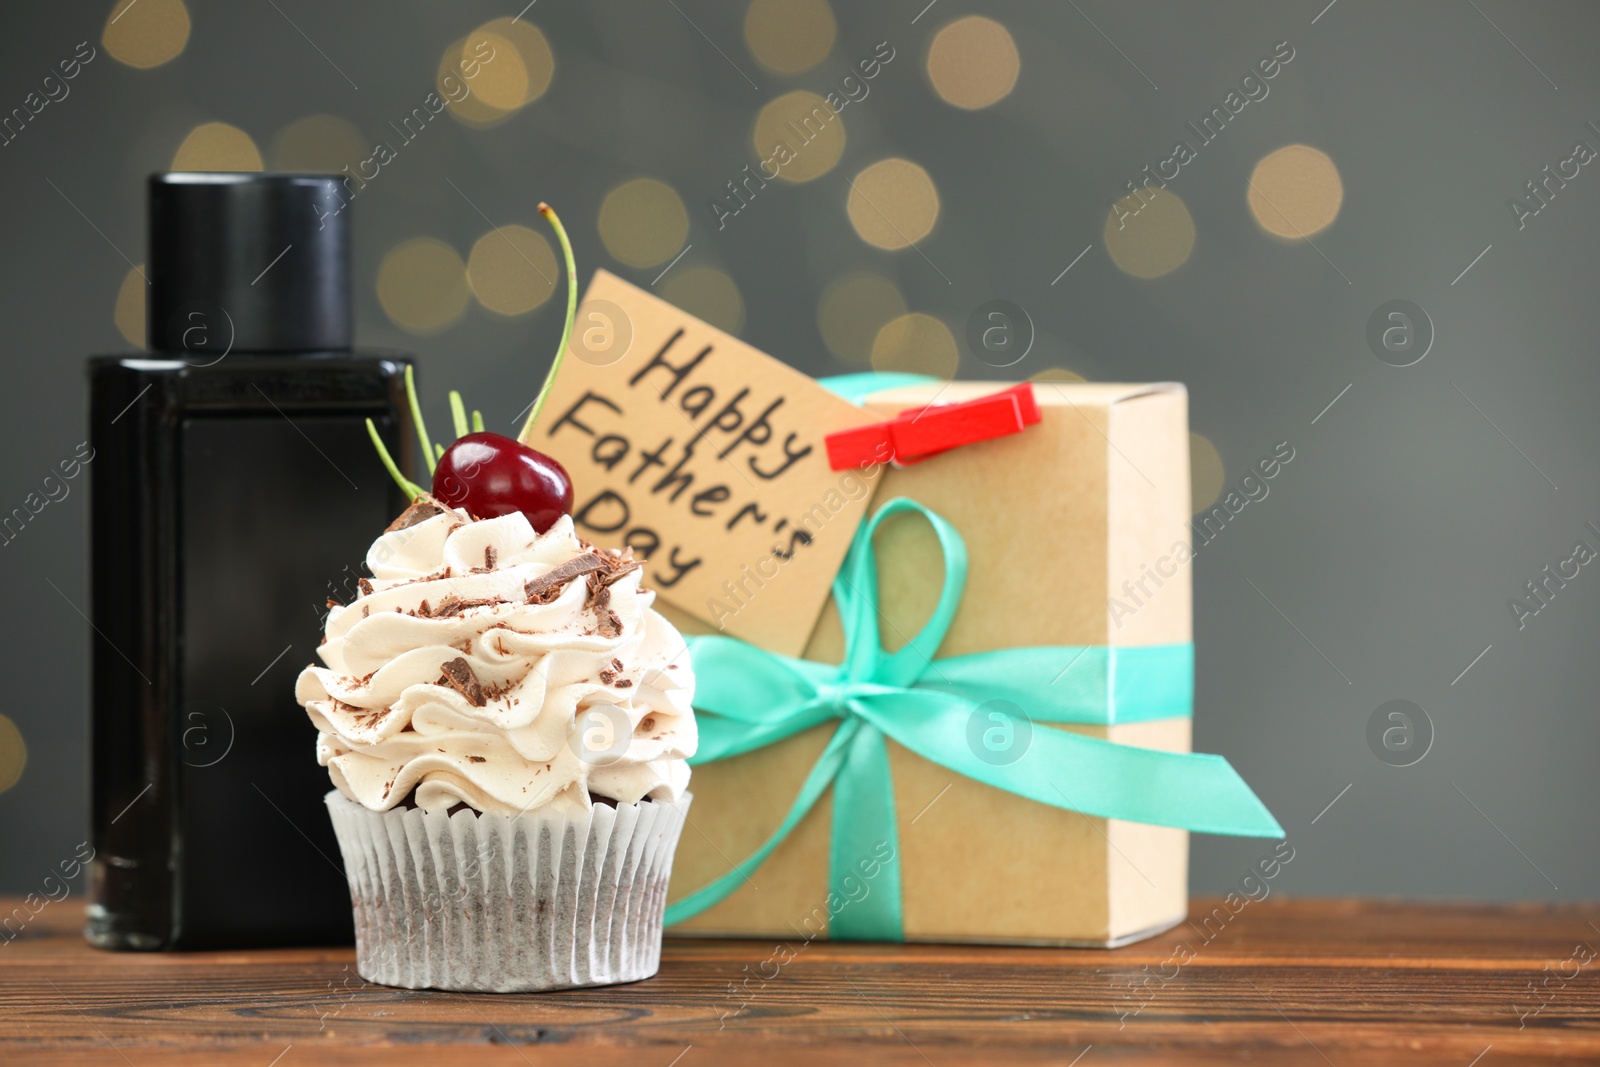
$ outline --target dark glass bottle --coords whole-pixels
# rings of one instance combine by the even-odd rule
[[[353,598],[367,545],[406,502],[377,460],[364,423],[371,417],[393,455],[409,458],[414,446],[402,386],[406,357],[352,351],[348,223],[332,177],[247,174],[160,174],[149,179],[148,354],[90,360],[92,683],[91,819],[94,848],[87,938],[98,947],[125,949],[212,948],[347,942],[353,938],[348,890],[323,799],[330,783],[314,757],[314,732],[292,693],[296,672],[314,658],[327,601]]]

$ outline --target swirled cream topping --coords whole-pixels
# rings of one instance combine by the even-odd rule
[[[629,557],[581,544],[567,516],[540,536],[520,513],[478,521],[422,496],[371,546],[360,596],[347,606],[330,605],[320,657],[325,666],[308,666],[297,679],[296,696],[319,731],[316,756],[342,794],[374,811],[388,810],[409,797],[429,811],[464,803],[482,812],[588,809],[596,796],[630,804],[643,798],[674,799],[685,789],[698,736],[691,706],[694,682],[684,639],[652,606],[655,593],[641,588],[641,567]]]

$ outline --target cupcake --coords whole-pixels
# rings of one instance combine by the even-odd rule
[[[566,474],[554,461],[506,437],[470,432],[436,455],[419,420],[418,429],[434,475],[432,495],[404,479],[383,455],[413,502],[373,543],[356,600],[329,608],[320,660],[299,675],[295,694],[318,731],[316,753],[335,787],[326,797],[348,876],[354,910],[358,973],[368,981],[400,987],[512,992],[610,984],[647,978],[658,970],[665,900],[673,855],[689,804],[687,759],[696,748],[692,673],[684,639],[653,607],[640,564],[628,553],[596,548],[574,535]]]

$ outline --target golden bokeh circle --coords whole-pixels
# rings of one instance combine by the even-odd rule
[[[659,289],[661,297],[681,309],[730,334],[738,334],[744,323],[744,305],[737,285],[728,274],[716,268],[703,266],[686,268],[680,266],[673,271]]]
[[[514,50],[517,70],[508,75],[500,76],[495,69],[499,56],[484,65],[479,78],[472,82],[473,89],[488,105],[505,110],[513,110],[530,104],[543,95],[552,81],[554,72],[554,57],[547,38],[537,26],[525,20],[501,17],[487,22],[467,37],[466,44],[469,49],[482,37],[504,41]]]
[[[0,794],[13,787],[21,779],[27,760],[27,749],[23,736],[13,721],[6,715],[0,713]]]
[[[1044,383],[1056,382],[1063,383],[1073,383],[1084,382],[1088,380],[1081,375],[1065,368],[1054,367],[1044,369],[1030,376],[1029,381]]]
[[[801,90],[784,94],[765,105],[758,114],[753,127],[753,143],[758,159],[762,161],[761,177],[769,177],[775,169],[779,179],[797,183],[812,180],[830,171],[841,158],[846,142],[846,134],[842,116],[832,110],[822,96]]]
[[[745,17],[744,34],[748,48],[759,64],[776,73],[791,75],[811,69],[826,59],[834,43],[837,30],[835,19],[827,0],[752,0]]]
[[[313,114],[292,122],[277,132],[273,138],[270,154],[273,170],[281,172],[339,174],[347,165],[352,173],[358,173],[357,165],[371,153],[372,147],[366,143],[361,131],[349,120],[331,114]]]
[[[525,226],[509,224],[486,233],[473,244],[467,263],[468,282],[474,295],[485,308],[500,315],[515,316],[530,312],[548,300],[554,291],[560,272],[553,250],[543,235]]]
[[[875,273],[859,272],[836,279],[825,288],[818,302],[817,325],[825,345],[838,358],[862,364],[870,363],[874,343],[880,330],[887,322],[906,313],[907,306],[903,296],[893,281]]]
[[[986,17],[971,15],[951,21],[935,35],[928,54],[926,68],[934,89],[946,102],[963,109],[974,110],[990,106],[1007,96],[1015,86],[1020,70],[1020,59],[1013,37],[1002,24]]]
[[[137,69],[149,69],[169,62],[185,50],[192,28],[189,13],[183,0],[116,0],[107,16],[107,21],[102,33],[102,45],[115,60]]]
[[[955,338],[947,326],[936,317],[918,312],[898,316],[880,328],[874,340],[870,359],[873,369],[882,372],[903,372],[924,374],[947,380],[954,377],[959,364],[959,353]]]
[[[224,122],[208,122],[197,126],[189,132],[175,152],[169,170],[178,171],[258,172],[264,169],[262,157],[254,141],[245,131]]]
[[[1218,450],[1209,439],[1199,433],[1190,433],[1191,511],[1198,514],[1214,506],[1222,491],[1225,480],[1225,469]]]
[[[470,82],[473,93],[483,104],[500,112],[510,112],[520,107],[527,99],[530,88],[529,73],[521,58],[520,52],[510,40],[498,34],[480,29],[467,36],[464,52],[479,43],[490,43],[494,49],[494,58],[483,64],[478,76]],[[503,55],[512,58],[512,62],[497,62]]]
[[[862,240],[881,249],[898,250],[915,243],[931,232],[939,216],[940,202],[937,190],[927,171],[917,164],[902,158],[889,158],[870,165],[855,176],[847,202],[847,212],[852,225]]]
[[[1269,153],[1256,164],[1247,187],[1247,203],[1260,226],[1274,236],[1291,239],[1310,237],[1328,227],[1338,215],[1343,199],[1342,181],[1334,163],[1326,153],[1303,144],[1292,144]]]
[[[525,21],[504,17],[491,20],[445,49],[436,74],[435,89],[453,116],[470,125],[480,127],[495,125],[544,94],[554,75],[554,58],[547,39],[540,29]]]
[[[683,200],[670,185],[652,178],[637,178],[617,186],[606,195],[599,212],[598,227],[602,241],[610,254],[619,261],[630,266],[642,268],[658,265],[669,260],[679,252],[687,238],[689,221]]]
[[[1104,232],[1106,249],[1116,266],[1132,276],[1148,279],[1159,277],[1175,270],[1188,260],[1195,243],[1196,233],[1192,217],[1181,198],[1163,188],[1124,198],[1109,212]]]
[[[147,283],[143,263],[127,272],[119,286],[114,308],[114,321],[122,337],[129,345],[142,349],[146,346],[146,311]]]
[[[519,52],[511,41],[497,34],[478,30],[463,39],[461,50],[457,55],[457,73],[471,92],[463,101],[449,106],[461,108],[458,113],[470,120],[492,122],[503,118],[519,107],[529,88],[528,73]]]
[[[464,264],[455,249],[436,238],[418,237],[403,241],[385,255],[380,266],[376,283],[377,294],[384,311],[395,324],[413,333],[425,334],[437,332],[457,320],[464,312],[471,298]]]

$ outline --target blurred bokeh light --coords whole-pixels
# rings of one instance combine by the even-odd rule
[[[162,65],[174,59],[184,51],[191,33],[191,23],[188,9],[182,0],[118,0],[107,17],[101,40],[107,52],[117,61],[136,69],[148,69]]]
[[[938,95],[948,103],[963,109],[974,110],[988,107],[1010,94],[1019,76],[1020,58],[1014,41],[1004,25],[983,16],[974,15],[958,19],[945,26],[935,35],[927,57],[927,73]]]
[[[644,268],[666,263],[682,249],[688,234],[689,220],[683,200],[670,185],[652,178],[638,178],[619,185],[606,195],[599,212],[598,226],[602,242],[613,257],[630,266]]]
[[[818,304],[817,327],[827,348],[839,359],[862,364],[870,363],[878,332],[887,322],[906,313],[907,307],[904,297],[893,281],[876,273],[856,272],[832,281],[824,290]]]
[[[1104,238],[1107,251],[1116,266],[1132,276],[1149,279],[1168,274],[1184,264],[1191,254],[1196,238],[1194,222],[1183,200],[1165,189],[1142,190],[1118,201],[1109,214],[1105,225]]]
[[[744,304],[737,285],[729,275],[721,270],[707,266],[678,267],[661,284],[660,296],[693,315],[731,334],[739,334],[744,322]]]
[[[7,791],[20,780],[27,762],[27,747],[20,731],[12,719],[0,713],[0,793]]]
[[[916,312],[898,316],[879,329],[875,338],[871,355],[872,369],[885,372],[903,372],[924,374],[943,379],[953,378],[959,366],[959,354],[955,338],[950,330],[940,319],[924,313]]]
[[[779,97],[764,106],[758,114],[754,125],[753,142],[759,161],[770,161],[770,166],[763,168],[761,174],[767,177],[775,167],[779,178],[793,182],[810,181],[832,170],[842,156],[846,142],[845,126],[842,115],[834,113],[823,98],[809,91],[798,90]],[[789,152],[778,153],[777,145],[784,145]]]
[[[471,126],[486,127],[498,124],[544,94],[554,77],[555,58],[543,31],[525,20],[503,17],[489,21],[445,49],[436,74],[436,91],[452,115]]]
[[[1221,493],[1225,480],[1225,470],[1220,454],[1214,444],[1204,435],[1190,432],[1191,511],[1198,514],[1214,506]]]
[[[397,245],[385,255],[379,269],[376,285],[377,294],[384,311],[395,324],[413,333],[426,334],[439,331],[457,320],[465,311],[471,297],[464,264],[459,255],[450,245],[431,237],[416,237]]]
[[[264,163],[259,150],[253,140],[245,131],[224,122],[208,122],[195,127],[185,138],[176,151],[170,165],[171,171],[251,172],[264,170]]]
[[[852,182],[847,204],[850,222],[862,240],[881,249],[898,250],[916,243],[931,232],[939,216],[940,202],[937,190],[927,171],[917,164],[903,158],[890,158],[871,165],[856,175]]]
[[[310,173],[339,173],[348,166],[351,174],[359,174],[357,164],[371,153],[373,146],[366,143],[359,129],[349,120],[331,114],[314,114],[295,121],[282,128],[273,138],[270,151],[271,168],[278,171]]]
[[[765,68],[778,74],[793,75],[813,68],[827,58],[836,37],[836,21],[827,0],[752,0],[745,17],[744,35],[751,54]]]
[[[1082,382],[1086,380],[1083,376],[1066,368],[1052,367],[1036,372],[1030,376],[1029,380],[1042,383],[1059,382],[1063,383]]]
[[[467,273],[472,292],[482,306],[501,315],[514,316],[531,312],[550,298],[560,273],[554,251],[543,234],[522,225],[508,224],[484,234],[474,244],[468,256]]]
[[[1292,144],[1270,153],[1257,163],[1249,180],[1247,199],[1250,210],[1261,227],[1275,236],[1292,239],[1312,236],[1331,225],[1339,213],[1343,198],[1343,185],[1336,166],[1326,153],[1303,144]]]

